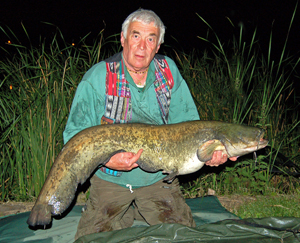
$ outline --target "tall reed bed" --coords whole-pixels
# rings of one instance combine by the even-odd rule
[[[176,53],[177,60],[188,83],[197,104],[201,118],[207,120],[220,120],[257,126],[266,129],[266,136],[269,140],[269,146],[263,155],[258,157],[258,163],[254,163],[254,159],[243,157],[237,162],[221,171],[217,177],[214,171],[209,176],[205,174],[201,177],[196,179],[193,183],[189,182],[184,188],[187,195],[191,196],[189,191],[193,190],[195,195],[205,194],[209,187],[220,193],[264,193],[277,191],[284,192],[299,192],[299,181],[288,176],[279,183],[277,178],[271,173],[273,168],[287,172],[296,172],[292,169],[287,171],[284,163],[278,166],[278,154],[283,154],[287,157],[285,162],[292,161],[299,165],[300,157],[299,145],[300,141],[299,98],[295,90],[295,84],[300,82],[296,69],[299,65],[300,58],[286,53],[288,35],[278,60],[272,60],[272,33],[270,34],[268,54],[263,56],[258,43],[255,30],[249,44],[242,40],[243,31],[241,27],[239,36],[226,44],[221,41],[210,26],[203,20],[213,34],[213,40],[199,37],[202,41],[210,42],[212,49],[199,56],[196,51],[189,55]],[[294,17],[295,11],[288,30],[289,34]]]
[[[1,167],[0,174],[0,200],[12,199],[19,200],[28,200],[38,195],[54,160],[63,145],[62,134],[76,88],[86,70],[104,57],[101,48],[103,46],[101,33],[93,46],[86,46],[84,37],[76,47],[65,42],[63,36],[58,30],[51,41],[42,41],[38,47],[20,45],[18,40],[12,38],[11,44],[1,51],[6,51],[6,58],[0,62],[1,81],[0,86],[1,97],[0,104],[1,133],[0,148],[1,157],[0,162]],[[6,33],[8,38],[12,37],[14,33],[1,29]]]

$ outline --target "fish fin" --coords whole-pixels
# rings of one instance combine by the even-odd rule
[[[27,224],[32,227],[39,225],[45,226],[50,224],[52,219],[51,218],[51,206],[46,204],[36,204],[32,209],[29,217],[27,221]]]
[[[108,156],[105,160],[103,160],[105,161],[100,164],[104,165],[110,161],[108,160],[112,159],[110,158],[117,154],[122,152],[126,152],[126,151],[122,149],[120,150],[115,151]]]
[[[209,140],[200,146],[197,151],[197,155],[199,160],[203,162],[205,162],[211,160],[213,153],[217,150],[226,151],[225,147],[221,141],[219,140]]]
[[[162,180],[165,181],[168,183],[172,183],[175,178],[178,174],[178,171],[174,171],[176,172],[170,172],[169,175],[168,175]],[[162,173],[168,173],[166,172],[162,171],[164,172]]]
[[[143,161],[144,160],[139,159],[137,162],[137,163],[141,169],[142,169],[147,172],[156,172],[160,170],[161,169],[157,169],[155,166],[151,166],[151,163]]]

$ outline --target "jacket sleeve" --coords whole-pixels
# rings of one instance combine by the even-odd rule
[[[168,58],[167,60],[169,64],[173,76],[174,82],[174,86],[172,90],[171,101],[170,103],[168,123],[171,124],[195,120],[200,120],[198,112],[192,96],[186,82],[181,75],[176,65],[172,60]]]
[[[75,135],[79,132],[87,128],[92,126],[99,125],[101,121],[101,117],[103,116],[105,108],[105,73],[100,72],[100,76],[95,70],[92,72],[87,72],[83,79],[79,84],[76,91],[72,104],[68,119],[63,135],[64,143],[66,143]]]

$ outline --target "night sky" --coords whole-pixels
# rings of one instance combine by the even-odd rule
[[[48,37],[55,31],[55,27],[41,23],[46,22],[57,25],[62,32],[66,41],[70,43],[77,42],[82,37],[89,33],[91,41],[105,27],[104,37],[120,33],[122,23],[129,14],[140,7],[152,10],[158,14],[167,27],[165,41],[165,45],[181,47],[186,51],[193,49],[203,49],[205,43],[196,36],[206,36],[207,27],[196,14],[197,13],[205,19],[213,28],[219,37],[225,42],[232,39],[233,29],[226,17],[230,18],[235,26],[242,23],[245,27],[246,32],[245,39],[252,37],[254,28],[258,26],[258,37],[262,49],[267,49],[270,33],[273,28],[273,37],[274,49],[280,53],[283,45],[297,0],[290,0],[286,1],[280,0],[226,0],[162,1],[106,1],[96,0],[72,1],[66,0],[54,1],[45,0],[41,1],[29,0],[17,1],[12,0],[8,1],[2,1],[0,9],[0,27],[9,26],[21,41],[26,39],[20,23],[23,23],[28,32],[32,43],[39,42],[39,36]],[[300,23],[300,10],[299,8],[289,36],[288,50],[299,55]],[[6,45],[7,39],[0,30],[0,46]]]

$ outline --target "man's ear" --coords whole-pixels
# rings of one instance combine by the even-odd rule
[[[160,45],[158,45],[156,49],[156,53],[159,51],[160,47]]]
[[[122,47],[124,47],[124,44],[125,40],[123,32],[121,32],[121,38],[120,39]]]

